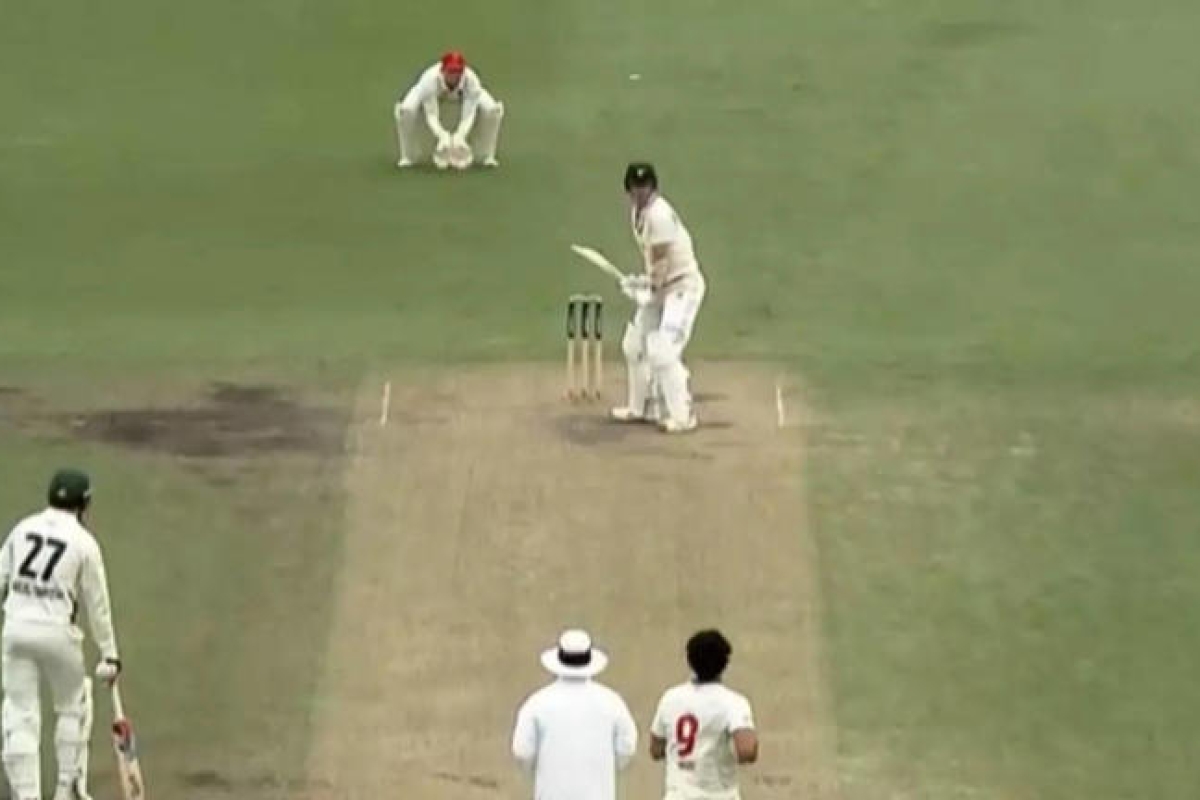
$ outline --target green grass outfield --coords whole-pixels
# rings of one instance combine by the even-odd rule
[[[360,377],[383,364],[556,359],[565,294],[607,287],[565,250],[576,239],[631,259],[619,175],[630,157],[651,157],[696,236],[711,286],[692,357],[768,359],[796,372],[812,408],[810,477],[844,797],[1192,798],[1200,792],[1192,751],[1200,736],[1198,491],[1200,468],[1200,315],[1197,75],[1200,10],[1187,1],[763,0],[744,6],[713,0],[460,2],[452,12],[378,0],[210,2],[168,8],[128,0],[111,6],[10,2],[0,15],[0,385],[23,387],[66,411],[172,396],[215,379],[287,384],[324,400],[351,397]],[[0,417],[0,516],[9,520],[37,502],[49,468],[84,461],[96,472],[118,615],[145,724],[147,769],[183,774],[199,764],[254,757],[264,737],[296,763],[303,760],[311,689],[337,554],[337,487],[318,458],[246,465],[230,480],[198,480],[191,464],[34,431]],[[464,49],[508,108],[498,174],[396,174],[392,167],[391,102],[448,45]],[[287,489],[298,475],[324,490],[298,497]]]

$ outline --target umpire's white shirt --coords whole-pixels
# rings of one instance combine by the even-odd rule
[[[616,800],[616,773],[627,765],[637,748],[637,729],[625,702],[615,691],[590,679],[560,678],[529,696],[518,712],[512,743],[513,756],[535,775],[534,800]]]

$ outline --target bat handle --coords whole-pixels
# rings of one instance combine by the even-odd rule
[[[112,702],[113,708],[114,718],[122,721],[125,717],[121,695],[118,683],[114,681],[111,687]]]

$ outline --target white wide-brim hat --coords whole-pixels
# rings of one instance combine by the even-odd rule
[[[591,637],[586,631],[575,629],[562,632],[557,647],[548,649],[542,653],[540,659],[543,666],[550,673],[560,677],[589,678],[601,673],[608,666],[608,657],[606,653],[593,647]]]

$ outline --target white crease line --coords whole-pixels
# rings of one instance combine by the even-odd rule
[[[778,379],[775,385],[775,401],[777,421],[777,427],[782,428],[786,426],[786,412],[784,400],[782,380]]]
[[[388,421],[390,407],[391,385],[390,381],[386,381],[383,387],[381,406],[381,411],[379,421],[380,426],[386,426]]]

